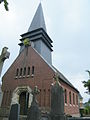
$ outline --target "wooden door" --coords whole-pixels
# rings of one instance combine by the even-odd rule
[[[20,115],[26,115],[27,113],[28,106],[29,98],[29,94],[26,92],[22,92],[19,97],[20,110]]]

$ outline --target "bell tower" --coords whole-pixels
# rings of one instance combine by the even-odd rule
[[[32,21],[27,33],[22,34],[21,37],[23,37],[19,40],[22,42],[18,45],[20,45],[20,53],[22,52],[25,47],[24,44],[23,45],[25,39],[28,38],[30,42],[30,44],[44,59],[47,63],[52,64],[52,56],[51,54],[53,50],[52,49],[53,45],[52,47],[52,42],[53,42],[50,38],[47,33],[45,22],[43,12],[41,3],[40,3],[37,9]]]

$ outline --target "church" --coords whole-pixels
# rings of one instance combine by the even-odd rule
[[[53,46],[52,44],[53,42],[47,33],[45,22],[44,18],[43,11],[41,3],[40,3],[37,9],[30,26],[27,32],[21,35],[20,44],[19,42],[20,49],[19,54],[15,60],[7,71],[2,78],[2,88],[3,96],[1,106],[4,107],[9,107],[13,104],[18,103],[20,104],[20,114],[22,115],[26,115],[29,107],[30,107],[32,101],[33,95],[32,96],[32,91],[35,86],[38,86],[40,92],[37,97],[37,100],[39,104],[39,106],[42,112],[48,112],[50,111],[51,87],[51,83],[52,85],[54,75],[55,75],[57,72],[59,81],[62,86],[64,90],[64,106],[65,114],[73,116],[80,116],[79,111],[78,98],[79,92],[69,81],[63,74],[52,65],[52,56]]]

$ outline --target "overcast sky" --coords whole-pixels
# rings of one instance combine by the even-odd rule
[[[52,56],[53,65],[61,72],[62,72],[65,77],[79,90],[83,98],[83,101],[86,102],[90,97],[90,96],[85,93],[86,89],[83,86],[82,81],[87,80],[88,78],[88,73],[85,72],[86,69],[90,70],[90,0],[54,0],[56,1],[50,0],[42,0],[42,5],[48,34],[51,38],[53,41],[53,51],[54,49]],[[7,70],[16,58],[19,52],[19,48],[18,43],[19,43],[20,35],[27,32],[33,17],[37,8],[39,4],[40,0],[8,0],[9,4],[9,12],[6,12],[4,8],[3,4],[4,3],[0,4],[0,52],[1,54],[1,49],[5,46],[9,47],[8,51],[10,52],[10,59],[5,61],[1,78],[3,75]]]

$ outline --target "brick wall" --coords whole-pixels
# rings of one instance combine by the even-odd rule
[[[55,73],[52,69],[40,56],[33,48],[29,47],[25,49],[24,50],[20,55],[19,55],[11,66],[8,70],[3,77],[2,86],[2,90],[4,93],[3,97],[2,106],[10,106],[11,102],[12,96],[13,91],[19,86],[30,86],[31,89],[33,89],[36,84],[40,90],[40,94],[37,97],[40,106],[48,109],[50,106],[50,87],[53,80],[53,77]],[[67,89],[67,104],[65,106],[65,113],[68,114],[78,114],[79,112],[78,105],[69,104],[69,91],[71,91],[71,97],[73,93],[76,95],[78,94],[76,90],[72,88],[68,85],[65,83],[61,81],[61,83],[64,89]],[[22,67],[22,72],[26,66],[26,75],[23,76],[23,72],[21,76],[20,75],[20,70]],[[30,68],[30,75],[27,75],[27,72],[29,66]],[[34,66],[34,74],[32,77],[32,66]],[[19,70],[19,74],[17,77],[16,75],[17,67]]]
[[[67,103],[65,103],[65,95],[64,97],[65,109],[65,113],[68,114],[72,115],[72,116],[76,114],[79,115],[79,107],[77,101],[76,96],[78,96],[78,95],[77,91],[66,84],[62,82],[61,83],[65,91],[66,88],[67,92]],[[71,92],[71,105],[70,103],[69,92]],[[73,104],[73,93],[74,95],[75,101],[74,99],[75,104],[74,102]]]

